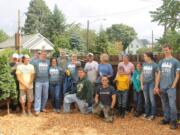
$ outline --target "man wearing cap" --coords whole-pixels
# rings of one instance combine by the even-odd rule
[[[30,64],[29,63],[30,58],[27,54],[22,57],[22,64],[18,65],[17,68],[16,72],[17,78],[19,82],[20,93],[19,100],[21,104],[22,110],[22,115],[26,115],[25,106],[26,100],[26,96],[27,98],[27,109],[28,115],[32,115],[31,111],[31,107],[33,100],[33,85],[34,75],[35,73],[34,66]]]
[[[94,62],[94,57],[93,53],[88,53],[87,58],[88,61],[85,65],[84,71],[85,70],[86,71],[88,80],[90,80],[93,85],[94,86],[97,79],[98,73],[98,64],[95,60]],[[95,92],[93,90],[93,96]]]
[[[11,62],[9,63],[11,67],[12,73],[11,71],[11,75],[14,77],[16,84],[16,89],[18,93],[18,97],[19,95],[19,83],[17,79],[16,72],[17,67],[19,64],[18,59],[19,61],[19,55],[17,53],[13,53],[12,57],[11,58]],[[19,105],[20,107],[19,102],[17,106],[17,104],[18,103],[13,101],[11,104],[12,111],[17,111],[18,108],[19,110]],[[19,99],[19,97],[16,98]]]

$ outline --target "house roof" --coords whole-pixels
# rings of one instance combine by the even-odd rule
[[[9,38],[3,42],[0,43],[0,48],[14,48],[15,46],[15,36]],[[26,35],[21,37],[21,43],[23,44],[34,36],[36,35],[34,34],[32,35]]]
[[[21,39],[21,44],[22,48],[25,48],[33,50],[38,49],[42,49],[42,46],[44,46],[45,50],[53,50],[53,46],[54,46],[49,40],[39,33],[35,34],[29,35],[26,35],[22,36]],[[15,46],[15,36],[14,36],[10,38],[9,38],[5,41],[1,43],[0,44],[0,49],[7,48],[14,48]],[[44,45],[41,44],[44,43]],[[40,43],[41,45],[41,46],[39,45]]]

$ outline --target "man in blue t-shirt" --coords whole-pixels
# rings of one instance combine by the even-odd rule
[[[163,53],[164,51],[165,58],[160,61],[159,64],[159,69],[158,76],[156,80],[156,83],[154,91],[160,95],[162,103],[163,108],[164,118],[160,123],[160,124],[165,125],[170,123],[170,128],[172,129],[176,129],[177,127],[177,117],[176,98],[176,86],[178,82],[179,78],[180,68],[180,62],[172,56],[171,52],[172,50],[170,45],[165,45],[163,48]],[[160,86],[160,88],[157,87]]]
[[[48,75],[49,67],[49,60],[47,60],[46,56],[46,52],[44,51],[42,51],[40,55],[40,59],[37,60],[34,64],[36,77],[35,84],[35,99],[34,106],[35,114],[36,116],[40,114],[39,113],[40,111],[45,112],[46,112],[46,111],[45,107],[48,99],[49,80],[49,73]]]

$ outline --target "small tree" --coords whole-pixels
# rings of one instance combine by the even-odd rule
[[[9,98],[10,99],[16,100],[17,98],[17,94],[15,81],[11,74],[11,68],[8,62],[8,57],[5,55],[0,55],[0,101],[3,100],[5,100]]]

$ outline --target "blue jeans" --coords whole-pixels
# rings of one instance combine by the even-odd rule
[[[154,92],[154,82],[149,82],[151,83],[145,83],[144,86],[144,90],[143,90],[145,101],[145,114],[147,115],[151,115],[155,116],[156,112],[156,104]]]
[[[85,114],[88,113],[88,103],[87,103],[83,100],[77,99],[79,98],[75,95],[77,94],[68,94],[70,95],[66,95],[64,98],[64,112],[70,112],[70,107],[71,103],[75,103],[73,102],[77,103],[79,109],[81,113]]]
[[[135,108],[137,112],[142,112],[142,91],[136,92],[134,89],[134,96]]]
[[[176,89],[174,88],[168,88],[170,89],[162,90],[160,95],[163,109],[164,119],[167,121],[177,121],[177,115],[176,100]]]
[[[37,112],[41,112],[39,111],[45,109],[46,104],[48,99],[48,92],[49,86],[49,82],[36,82],[35,85],[35,95],[34,110]]]
[[[62,95],[62,93],[60,84],[50,84],[51,99],[51,102],[54,109],[60,110]]]
[[[128,90],[123,91],[119,91],[118,89],[117,93],[118,103],[118,107],[121,107],[126,108],[128,97]]]

